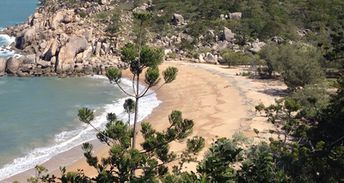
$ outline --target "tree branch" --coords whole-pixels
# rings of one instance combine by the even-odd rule
[[[139,96],[139,98],[142,98],[144,95],[145,97],[145,95],[152,86],[153,85],[148,85],[146,89],[144,90],[143,91]]]
[[[106,135],[101,131],[94,126],[90,123],[89,124],[90,126],[99,133],[105,137],[109,139],[112,139]],[[110,145],[109,142],[106,141],[105,143],[109,146],[111,147],[111,143]],[[110,142],[115,143],[113,141]]]
[[[153,91],[156,91],[154,92],[153,92],[146,94],[146,92],[149,90],[147,90],[144,95],[143,95],[139,97],[144,97],[149,96],[153,94],[156,94],[154,93],[160,90],[163,86],[167,84],[168,83],[165,83],[163,84]]]
[[[131,97],[135,97],[135,96],[130,94],[122,88],[120,84],[118,83],[120,82],[116,82],[117,86],[119,87],[121,91],[125,93],[127,95]]]

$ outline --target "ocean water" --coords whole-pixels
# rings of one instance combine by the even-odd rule
[[[33,13],[36,8],[38,4],[38,0],[0,0],[0,29],[2,29],[8,26],[20,23],[26,21],[29,16]],[[7,35],[1,35],[0,33],[0,57],[6,57],[6,58],[11,56],[15,53],[7,48],[10,43],[14,42],[14,38]]]
[[[109,84],[108,80],[102,76],[96,77],[72,78],[59,79],[61,78],[24,78],[6,77],[0,78],[0,181],[16,173],[24,171],[29,169],[48,160],[55,155],[68,150],[84,142],[96,139],[96,132],[90,127],[79,121],[77,117],[77,110],[81,107],[85,106],[94,109],[96,114],[96,118],[92,124],[99,128],[103,128],[106,123],[106,114],[110,112],[115,113],[126,122],[127,116],[123,109],[123,103],[126,98],[118,88]],[[140,106],[139,120],[141,120],[152,112],[160,103],[154,94],[140,101],[139,108]],[[123,79],[122,81],[124,88],[129,89],[130,80]]]
[[[123,103],[126,98],[119,90],[118,88],[110,84],[107,79],[102,76],[92,76],[94,77],[72,78],[30,78],[0,77],[0,181],[12,175],[33,168],[36,164],[41,164],[58,154],[64,152],[77,146],[84,142],[92,140],[96,138],[96,132],[88,126],[81,123],[77,117],[77,110],[81,107],[88,107],[95,110],[96,117],[93,123],[94,126],[101,128],[106,124],[106,113],[113,112],[126,121],[127,116],[124,112],[123,107]],[[37,4],[38,0],[0,0],[0,28],[19,23],[25,21],[29,15],[33,13]],[[153,109],[158,106],[160,102],[155,95],[150,95],[149,97],[142,99],[139,105],[140,109],[139,120],[141,120],[152,112]],[[9,44],[14,43],[14,38],[7,35],[0,35],[0,57],[9,57],[16,53],[9,49]],[[123,79],[123,84],[124,88],[130,88],[130,81]]]

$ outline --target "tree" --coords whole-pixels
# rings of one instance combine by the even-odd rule
[[[278,102],[277,103],[264,109],[269,121],[278,124],[278,129],[272,132],[282,138],[270,139],[270,148],[277,166],[281,170],[289,177],[288,182],[342,182],[344,179],[342,172],[344,171],[344,146],[343,121],[344,117],[343,108],[343,93],[344,84],[343,79],[340,79],[337,94],[333,96],[327,106],[317,105],[317,100],[310,96],[310,104],[302,104],[303,101],[296,98],[290,97]],[[311,115],[304,111],[309,109],[311,104],[313,108]]]
[[[229,139],[225,138],[217,139],[209,150],[203,161],[198,166],[197,170],[202,176],[206,181],[213,182],[234,182],[235,178],[235,170],[232,165],[238,160],[240,152],[243,150],[238,147],[236,143]]]
[[[130,99],[126,99],[124,104],[123,105],[123,109],[124,107],[125,111],[128,115],[128,126],[130,126],[131,116],[130,114],[134,112],[135,106],[135,101],[133,99],[129,98]]]
[[[281,69],[280,71],[284,81],[289,88],[293,89],[299,87],[303,87],[310,84],[316,84],[320,82],[324,79],[324,74],[322,69],[319,64],[321,57],[317,51],[317,49],[313,47],[308,45],[297,44],[295,45],[288,45],[282,46],[280,51]]]
[[[316,84],[320,82],[324,79],[324,73],[320,65],[321,55],[316,48],[310,45],[299,43],[292,44],[288,44],[280,45],[273,44],[264,48],[260,54],[261,58],[265,60],[267,65],[269,75],[270,77],[275,70],[280,73],[286,85],[292,90],[301,87],[312,84]]]
[[[170,151],[170,143],[177,141],[179,142],[184,140],[191,134],[194,123],[192,120],[184,119],[181,112],[177,111],[173,111],[169,116],[169,126],[165,131],[159,132],[153,129],[151,125],[147,122],[141,123],[141,132],[143,139],[140,150],[131,147],[131,139],[133,135],[132,130],[127,124],[120,120],[108,121],[104,130],[95,129],[98,131],[97,137],[99,141],[108,145],[110,149],[109,156],[100,159],[93,154],[93,146],[89,143],[84,143],[82,146],[86,160],[89,165],[97,170],[98,174],[94,177],[87,177],[81,170],[77,172],[68,172],[63,168],[61,169],[62,175],[59,179],[52,175],[46,174],[46,168],[37,168],[38,176],[30,179],[33,183],[41,181],[44,182],[54,182],[58,179],[64,182],[118,182],[122,183],[127,182],[155,182],[162,179],[170,173],[168,166],[171,162],[177,162],[173,168],[174,172],[181,171],[185,162],[190,162],[197,161],[196,157],[206,144],[202,137],[197,137],[189,138],[186,143],[187,147],[184,151],[176,153]],[[94,114],[92,110],[84,108],[79,110],[78,116],[81,121],[91,126]],[[134,173],[139,170],[139,173]]]
[[[223,57],[223,62],[227,64],[228,66],[229,67],[237,65],[247,65],[251,63],[252,63],[253,58],[249,56],[244,53],[236,52],[229,50],[222,50],[221,53],[222,59]]]
[[[247,158],[243,162],[237,174],[237,182],[244,183],[254,183],[258,182],[271,183],[277,183],[288,182],[285,174],[283,170],[279,169],[274,160],[274,155],[269,146],[269,144],[263,142],[259,144],[251,146],[247,153]]]
[[[99,175],[94,179],[98,182],[108,182],[145,181],[154,180],[166,174],[168,170],[167,164],[175,160],[179,155],[169,151],[169,145],[170,143],[177,140],[183,140],[192,133],[193,121],[182,118],[182,113],[178,111],[173,111],[169,117],[170,126],[166,131],[162,132],[155,131],[150,124],[146,122],[141,125],[142,127],[141,132],[144,140],[141,146],[143,150],[141,151],[137,149],[131,148],[130,143],[133,134],[128,125],[119,120],[107,123],[105,130],[99,132],[97,136],[100,141],[108,144],[111,148],[109,153],[109,157],[100,160],[92,154],[92,145],[86,142],[83,146],[84,154],[89,165],[97,169]],[[188,141],[187,153],[193,153],[197,154],[204,146],[204,141],[202,138],[194,137]],[[80,119],[85,119],[84,122],[88,124],[89,123],[88,118],[91,114],[79,113]],[[141,170],[142,174],[138,175],[134,173],[137,170]]]
[[[271,78],[274,72],[278,71],[279,52],[279,48],[277,44],[272,43],[265,46],[263,48],[259,53],[260,56],[266,63],[267,68],[266,71],[268,73],[268,77]]]
[[[160,80],[160,74],[158,66],[162,63],[163,54],[162,49],[152,48],[144,44],[145,29],[144,28],[151,15],[147,13],[135,13],[134,16],[139,24],[136,44],[127,43],[122,49],[121,54],[121,59],[129,65],[132,75],[132,91],[128,92],[121,87],[120,82],[122,75],[121,69],[116,68],[112,68],[108,69],[106,75],[111,82],[117,84],[122,91],[127,95],[135,99],[134,117],[133,132],[132,144],[132,148],[135,148],[137,123],[139,110],[138,107],[140,99],[141,98],[151,94],[147,93],[149,89],[158,84]],[[174,67],[169,67],[164,71],[162,72],[164,80],[164,84],[159,87],[161,87],[165,84],[171,83],[176,77],[178,70]],[[140,80],[142,73],[145,69],[146,70],[144,75],[146,80],[144,80],[147,85],[143,90],[140,87]]]

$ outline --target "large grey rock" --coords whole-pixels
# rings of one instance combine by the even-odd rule
[[[184,17],[182,15],[178,14],[174,14],[172,18],[172,21],[173,25],[177,25],[176,26],[180,25],[184,25],[185,23]]]
[[[7,63],[6,59],[0,57],[0,76],[3,76],[5,74],[6,66],[6,61]]]
[[[87,40],[83,37],[78,37],[75,36],[71,37],[66,45],[62,47],[59,53],[58,57],[57,68],[57,72],[61,72],[72,71],[74,67],[75,57],[77,54],[82,52],[87,49],[88,45],[88,44]]]
[[[60,21],[66,24],[70,23],[74,21],[74,17],[73,14],[65,14],[62,20]]]
[[[100,55],[101,47],[102,43],[101,42],[97,42],[96,44],[95,51],[95,55],[98,56]]]
[[[36,59],[36,55],[34,54],[30,54],[32,55],[27,55],[22,58],[23,62],[23,64],[35,64]]]
[[[51,63],[47,61],[44,61],[39,59],[37,62],[37,65],[40,66],[42,67],[40,68],[46,68],[51,66]]]
[[[42,58],[47,61],[50,61],[53,56],[56,56],[56,54],[58,47],[58,43],[56,39],[51,39],[44,49]]]
[[[229,42],[230,42],[234,41],[235,37],[235,35],[232,31],[232,30],[226,27],[224,27],[223,34],[223,40],[225,40]]]
[[[232,20],[240,20],[242,16],[242,13],[240,12],[232,12],[234,13],[229,13],[229,18]]]
[[[254,43],[253,41],[251,48],[248,50],[254,53],[258,53],[266,44],[265,42],[260,42],[258,38]]]
[[[32,28],[29,28],[23,31],[16,39],[16,48],[21,49],[23,49],[35,40],[36,33],[36,29],[34,27],[30,27]]]
[[[72,10],[62,10],[55,13],[55,14],[50,21],[50,28],[55,30],[56,29],[59,27],[62,22],[65,23],[69,23],[73,21],[74,13],[74,11]]]
[[[218,57],[217,56],[212,54],[213,53],[206,53],[204,60],[206,61],[206,63],[214,64],[218,64]]]
[[[7,60],[6,67],[6,72],[9,74],[16,75],[23,61],[22,58],[14,56],[12,57]]]

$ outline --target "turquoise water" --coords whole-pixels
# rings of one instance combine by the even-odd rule
[[[0,29],[4,28],[8,26],[24,22],[34,12],[37,6],[38,2],[38,0],[0,0]],[[4,35],[0,34],[0,57],[4,57],[6,58],[11,56],[15,53],[7,48],[6,47],[15,40],[14,39],[14,38],[9,37],[8,35]]]
[[[90,127],[79,122],[77,118],[77,110],[81,107],[88,106],[96,111],[96,117],[93,123],[94,126],[101,128],[106,124],[106,113],[113,112],[126,121],[126,115],[123,109],[123,103],[125,99],[119,89],[109,84],[108,80],[103,77],[69,78],[62,79],[56,78],[28,78],[0,77],[0,181],[10,176],[32,168],[36,165],[41,164],[56,155],[77,146],[84,142],[95,139],[96,132]],[[33,13],[36,7],[38,0],[0,0],[0,28],[23,22]],[[152,112],[153,108],[157,107],[160,103],[154,94],[140,101],[139,121],[141,120]],[[7,35],[0,35],[0,57],[9,57],[15,53],[7,46],[15,40]],[[128,80],[123,80],[123,86],[130,86]]]
[[[8,166],[0,170],[0,179],[10,173],[14,169],[27,169],[31,166],[44,162],[59,152],[62,152],[83,142],[93,139],[96,135],[92,132],[77,119],[77,111],[80,107],[87,106],[97,111],[97,115],[100,115],[107,110],[112,110],[118,114],[122,112],[121,108],[116,109],[114,105],[123,96],[117,88],[109,84],[106,79],[84,78],[68,78],[64,79],[54,78],[25,78],[5,77],[0,79],[0,168],[5,165]],[[99,119],[93,123],[99,126],[105,122],[105,119]],[[12,161],[19,157],[23,158]]]
[[[107,104],[112,103],[113,99],[122,97],[121,93],[116,88],[112,86],[105,80],[99,80],[88,78],[69,78],[65,79],[49,78],[0,78],[0,132],[0,166],[8,163],[16,157],[35,148],[40,147],[54,140],[55,135],[67,130],[75,129],[81,125],[77,118],[77,109],[83,106],[88,106],[92,108],[100,108]]]
[[[117,114],[120,119],[127,121],[127,114],[124,112],[123,105],[125,97],[117,87],[110,85],[108,80],[102,76],[95,77],[71,78],[28,78],[6,77],[0,78],[0,181],[12,175],[32,168],[36,165],[41,164],[55,156],[87,141],[96,139],[96,133],[90,126],[83,124],[78,120],[77,115],[78,108],[87,106],[95,111],[96,117],[92,124],[101,130],[106,123],[106,114],[110,112]],[[143,98],[140,103],[139,120],[141,120],[152,112],[160,103],[154,94],[146,98]],[[122,86],[127,89],[130,88],[129,80],[123,79]]]
[[[38,2],[38,0],[0,0],[0,27],[4,27],[20,23],[26,20],[34,11],[37,6]]]

